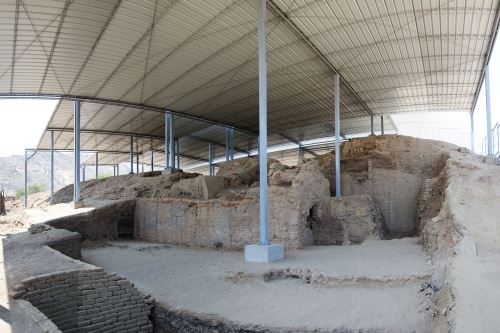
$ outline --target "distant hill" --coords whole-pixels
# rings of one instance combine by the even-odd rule
[[[0,157],[0,189],[3,187],[7,195],[14,195],[17,189],[24,188],[24,156],[13,155],[8,157]],[[46,152],[39,152],[33,158],[29,160],[28,171],[28,181],[30,185],[43,185],[47,191],[50,189],[50,154]],[[55,182],[56,190],[73,182],[73,160],[71,155],[62,153],[55,153]]]

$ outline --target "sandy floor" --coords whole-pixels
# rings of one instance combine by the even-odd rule
[[[388,241],[368,241],[361,245],[351,246],[312,247],[304,250],[288,253],[285,260],[270,264],[251,264],[243,262],[243,254],[239,252],[222,252],[132,241],[128,242],[112,242],[111,246],[84,250],[83,255],[86,262],[103,267],[108,271],[118,273],[128,278],[143,292],[166,304],[200,313],[217,314],[227,319],[246,324],[254,323],[274,327],[299,327],[333,329],[337,328],[358,329],[377,329],[390,331],[419,332],[427,331],[425,325],[429,300],[424,291],[420,292],[422,283],[429,280],[432,268],[429,260],[420,250],[414,238]],[[262,275],[270,271],[289,268],[298,271],[312,270],[316,279],[309,283],[296,278],[265,280]]]

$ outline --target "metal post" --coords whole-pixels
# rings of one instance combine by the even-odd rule
[[[119,170],[119,164],[117,164],[116,167],[116,175],[119,176],[120,175]]]
[[[116,176],[116,166],[113,165],[113,176]]]
[[[260,0],[258,14],[258,46],[259,80],[259,166],[260,194],[259,198],[260,204],[260,245],[269,245],[268,234],[268,198],[267,175],[267,79],[266,56],[266,33],[265,29],[266,11],[266,0]]]
[[[165,113],[165,144],[164,142],[165,148],[165,167],[166,169],[170,167],[169,150],[170,152],[169,138],[170,140],[170,115],[167,111],[167,113]]]
[[[170,147],[170,166],[173,171],[176,167],[175,158],[175,142],[174,123],[174,118],[172,114],[169,114],[170,118],[169,126],[170,128],[170,135],[169,139]]]
[[[136,139],[136,173],[140,173],[139,164],[139,141],[137,137]]]
[[[472,111],[470,114],[471,136],[470,135],[471,144],[471,150],[474,154],[475,149],[474,148],[474,115]]]
[[[153,141],[151,138],[151,164],[150,162],[151,166],[151,172],[155,171],[154,170],[154,154],[153,145]]]
[[[380,116],[381,124],[381,135],[384,135],[384,116],[382,115]]]
[[[95,179],[98,180],[99,174],[98,170],[99,166],[98,157],[98,152],[96,152],[95,155]]]
[[[335,84],[335,164],[336,186],[336,199],[341,199],[341,184],[340,163],[340,154],[341,156],[340,147],[340,82],[339,75],[336,73],[334,78]]]
[[[130,139],[130,174],[133,174],[134,172],[134,167],[133,169],[134,163],[134,153],[133,140],[133,136],[131,136]]]
[[[370,118],[371,131],[371,135],[375,135],[374,128],[374,115],[371,115]]]
[[[212,144],[210,143],[208,143],[208,164],[209,176],[213,176],[212,158]]]
[[[226,128],[226,161],[232,161],[234,158],[234,129],[232,128]]]
[[[180,154],[179,143],[179,139],[176,139],[176,150],[177,164],[177,168],[180,169]]]
[[[85,164],[81,167],[82,171],[82,181],[85,182],[86,178],[86,166]]]
[[[227,161],[229,161],[229,146],[230,142],[229,135],[229,128],[226,128],[226,142],[225,159]]]
[[[489,67],[488,63],[485,67],[485,84],[486,106],[486,111],[487,123],[486,121],[487,129],[487,156],[493,156],[492,140],[491,125],[491,113],[490,92]]]
[[[25,150],[24,177],[24,207],[27,208],[27,203],[28,185],[28,163],[27,150]]]
[[[76,203],[80,202],[81,197],[80,196],[80,101],[77,99],[75,99],[73,104],[74,120],[74,192],[73,201]]]
[[[55,186],[54,167],[54,131],[51,131],[51,140],[50,159],[50,200],[51,204],[54,204],[54,194]]]

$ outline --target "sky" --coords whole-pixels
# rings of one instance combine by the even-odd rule
[[[31,148],[36,146],[45,128],[56,105],[57,100],[0,99],[0,157],[14,155],[23,155],[25,148]],[[422,138],[439,140],[470,148],[471,142],[470,114],[461,112],[438,113],[412,113],[392,115],[394,121],[398,129],[399,134]],[[492,128],[500,119],[500,94],[496,93],[500,88],[500,52],[498,42],[494,48],[490,62],[490,88],[491,94]],[[474,144],[475,152],[482,153],[482,142],[486,134],[486,118],[484,84],[483,84],[474,113]]]

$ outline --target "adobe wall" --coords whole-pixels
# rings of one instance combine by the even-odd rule
[[[400,237],[414,235],[417,230],[417,199],[422,184],[425,179],[434,177],[441,171],[446,155],[445,151],[450,149],[451,145],[429,140],[424,140],[401,136],[391,135],[375,136],[359,139],[352,139],[341,145],[341,173],[343,195],[349,196],[366,194],[371,196],[380,210],[385,225],[390,236]],[[319,157],[323,172],[330,181],[330,192],[335,195],[334,168],[334,154],[327,154]]]
[[[343,196],[341,201],[334,198],[330,198],[330,217],[321,219],[316,217],[314,211],[311,220],[314,242],[315,245],[341,245],[358,244],[369,238],[383,238],[384,230],[380,213],[373,199],[367,195],[360,195],[356,196]]]
[[[239,250],[248,244],[256,243],[259,238],[259,186],[253,186],[242,189],[227,189],[216,198],[207,200],[196,198],[137,198],[134,220],[134,238],[147,241]],[[286,248],[298,248],[313,244],[313,234],[307,219],[312,207],[316,207],[320,217],[329,212],[329,198],[328,183],[319,168],[317,161],[311,161],[298,168],[287,168],[277,163],[271,164],[269,174],[269,238],[271,242],[284,244]],[[247,160],[233,163],[249,163]],[[231,186],[234,180],[229,177]]]
[[[121,223],[132,225],[135,207],[135,200],[121,200],[119,201],[108,201],[97,207],[93,210],[80,214],[66,216],[48,221],[45,223],[56,228],[77,232],[82,235],[82,240],[91,239],[89,240],[106,239],[118,239],[118,225]]]

